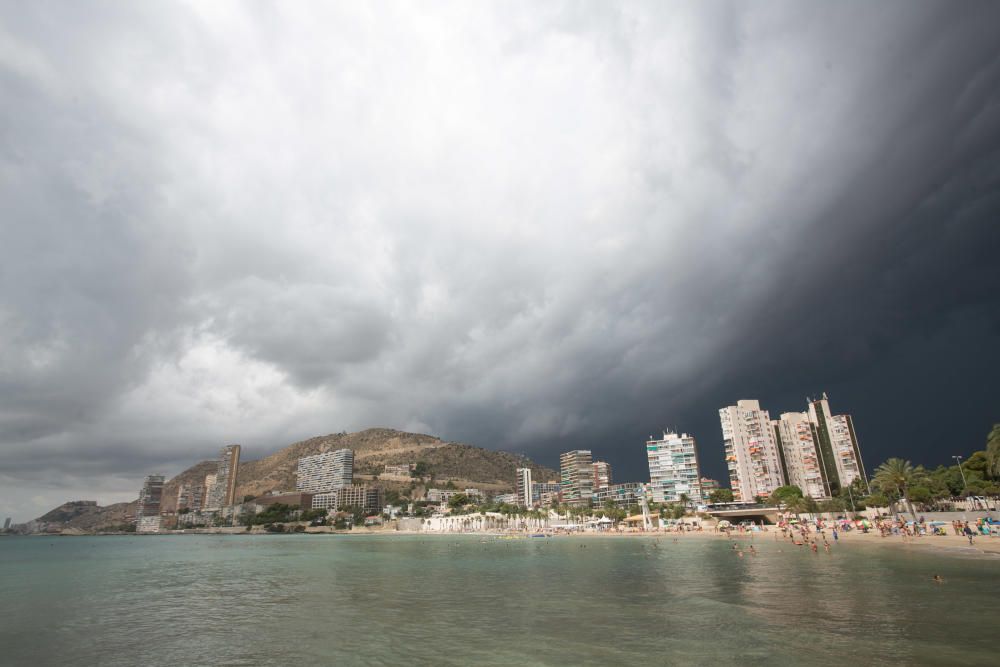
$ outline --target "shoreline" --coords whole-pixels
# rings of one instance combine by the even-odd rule
[[[448,532],[401,530],[308,530],[302,533],[278,533],[235,531],[218,531],[143,533],[58,533],[18,535],[4,535],[4,537],[174,537],[197,536],[234,536],[259,537],[313,535],[369,537],[420,536],[453,538],[460,537],[473,537],[497,539],[637,539],[732,540],[791,544],[791,540],[782,537],[779,530],[775,527],[763,532],[736,532],[729,534],[712,531],[693,532],[603,532],[545,533],[543,537],[533,537],[544,533],[527,532],[490,532],[486,531]],[[1000,538],[977,536],[970,547],[966,537],[953,535],[939,536],[905,537],[898,535],[882,537],[879,533],[840,532],[836,543],[828,533],[827,540],[838,547],[860,545],[915,549],[922,552],[991,559],[1000,558]],[[812,531],[808,536],[814,540],[818,535]]]

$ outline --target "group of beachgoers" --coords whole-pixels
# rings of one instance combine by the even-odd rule
[[[782,520],[777,524],[784,536],[793,535],[797,532],[805,536],[812,531],[824,535],[826,530],[831,530],[836,541],[839,532],[857,531],[867,533],[875,532],[882,537],[900,536],[904,538],[917,538],[929,535],[947,535],[946,527],[949,522],[941,521],[928,521],[922,516],[915,520],[906,521],[901,517],[887,517],[826,520],[819,518],[812,521],[800,521],[796,519]],[[987,517],[972,521],[956,519],[950,522],[954,535],[967,537],[971,546],[977,536],[988,536],[1000,534],[1000,520]]]
[[[821,538],[824,550],[829,555],[831,546],[827,536],[828,529],[835,544],[839,540],[840,533],[851,528],[843,523],[838,527],[837,522],[827,522],[817,518],[812,528],[808,522],[798,522],[780,521],[778,526],[783,538],[791,541],[795,546],[808,546],[813,553],[819,553],[819,541]]]
[[[922,515],[917,521],[906,521],[900,517],[875,519],[873,528],[869,526],[868,530],[876,529],[882,537],[899,536],[906,538],[918,538],[929,535],[947,536],[946,521],[927,521]],[[1000,532],[1000,521],[989,518],[979,518],[971,522],[967,520],[956,519],[950,522],[954,535],[967,537],[970,545],[974,544],[974,539],[978,536],[990,537],[992,533]]]

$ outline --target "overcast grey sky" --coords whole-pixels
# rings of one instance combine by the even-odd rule
[[[707,473],[724,475],[717,409],[739,398],[759,398],[773,413],[803,408],[805,396],[828,390],[835,410],[854,413],[869,466],[893,454],[935,463],[978,447],[1000,412],[996,383],[1000,345],[1000,4],[882,1],[875,3],[381,3],[24,3],[0,2],[0,515],[26,521],[67,499],[132,500],[147,472],[173,474],[230,442],[241,442],[252,459],[305,436],[375,426],[395,427],[527,454],[552,466],[559,450],[586,446],[613,463],[621,480],[646,476],[642,439],[668,425],[696,434]]]

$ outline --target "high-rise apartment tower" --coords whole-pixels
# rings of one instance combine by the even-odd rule
[[[851,416],[846,414],[838,415],[831,414],[827,396],[824,391],[821,399],[808,401],[808,419],[815,427],[824,464],[825,473],[831,490],[835,493],[860,478],[867,486],[867,479],[856,434]]]
[[[297,480],[297,490],[302,492],[317,493],[322,493],[351,486],[353,482],[353,470],[354,452],[350,449],[340,449],[298,459]]]
[[[160,532],[160,511],[164,480],[164,475],[150,475],[145,478],[143,486],[140,491],[136,513],[136,530],[141,533],[152,532]]]
[[[562,499],[565,503],[573,505],[586,505],[591,502],[593,490],[593,474],[592,455],[590,450],[574,450],[560,454],[560,479]]]
[[[533,507],[533,487],[531,469],[526,467],[516,469],[516,491],[519,505],[525,507]]]
[[[653,502],[680,502],[683,495],[692,503],[700,503],[704,501],[704,496],[701,486],[701,479],[695,438],[687,434],[668,433],[664,432],[661,440],[651,439],[646,442],[646,451],[650,475],[650,487]]]
[[[215,481],[205,505],[207,509],[216,510],[235,504],[236,497],[236,487],[241,449],[241,445],[230,445],[223,448],[220,453]]]
[[[593,475],[594,479],[593,490],[596,492],[602,489],[606,489],[610,487],[612,482],[611,466],[607,462],[601,461],[595,461],[593,464]]]
[[[723,408],[719,412],[724,441],[725,455],[730,477],[730,484],[736,502],[753,502],[756,497],[767,497],[784,483],[784,473],[781,465],[779,449],[768,413],[760,408],[759,402],[755,400],[739,400],[736,405]]]
[[[778,442],[785,476],[783,481],[787,484],[798,486],[804,495],[817,499],[830,498],[831,492],[824,464],[824,460],[815,426],[810,421],[806,413],[782,413],[780,419],[771,421]]]

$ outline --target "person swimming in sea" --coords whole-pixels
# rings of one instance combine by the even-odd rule
[[[943,579],[939,574],[935,574],[933,577],[933,581],[936,583],[941,584],[945,581]]]

